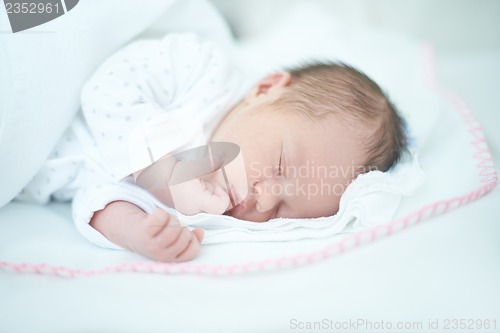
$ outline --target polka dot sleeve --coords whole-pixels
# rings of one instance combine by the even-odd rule
[[[118,51],[100,66],[84,87],[82,94],[82,109],[92,134],[97,142],[100,153],[111,175],[119,180],[136,170],[131,170],[128,146],[128,140],[133,130],[145,122],[153,118],[178,109],[189,107],[197,110],[206,109],[213,105],[223,106],[229,87],[235,83],[226,58],[212,42],[201,41],[193,34],[171,34],[160,40],[149,40],[137,41]]]

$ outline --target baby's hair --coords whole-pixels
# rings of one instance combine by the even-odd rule
[[[382,171],[386,171],[393,167],[402,157],[407,148],[407,137],[405,131],[405,122],[394,105],[378,85],[366,75],[353,67],[343,63],[329,62],[316,62],[303,64],[288,70],[292,77],[291,84],[279,102],[313,119],[322,119],[337,115],[354,124],[356,130],[373,131],[367,139],[365,148],[367,157],[360,173],[375,169]],[[364,128],[359,127],[359,121],[365,124]]]

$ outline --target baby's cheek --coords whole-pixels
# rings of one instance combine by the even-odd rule
[[[276,172],[277,172],[276,168],[271,165],[262,163],[258,160],[254,160],[250,163],[249,167],[247,164],[246,170],[247,178],[250,180],[259,180],[275,178],[276,176]]]

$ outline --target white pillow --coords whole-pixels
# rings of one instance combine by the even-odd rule
[[[0,91],[0,172],[2,176],[0,191],[0,207],[9,201],[30,181],[70,122],[80,106],[80,91],[85,81],[105,58],[116,49],[146,28],[177,0],[150,1],[146,3],[136,0],[102,0],[98,1],[81,1],[70,11],[56,19],[23,32],[12,34],[5,10],[0,10]]]

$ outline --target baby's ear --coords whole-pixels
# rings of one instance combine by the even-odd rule
[[[259,81],[250,92],[248,98],[255,98],[261,95],[268,95],[272,93],[276,93],[280,92],[283,88],[288,86],[291,82],[291,77],[290,73],[286,72],[277,72],[267,76]]]

